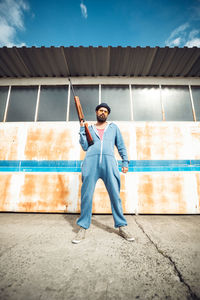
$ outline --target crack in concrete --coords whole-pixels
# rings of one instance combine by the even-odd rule
[[[138,222],[137,218],[134,218],[135,222],[137,225],[142,231],[146,236],[148,239],[160,254],[169,260],[172,265],[173,265],[174,269],[174,270],[180,281],[182,283],[186,286],[190,294],[191,298],[192,299],[196,300],[200,300],[200,299],[192,290],[188,283],[186,283],[181,273],[178,269],[175,262],[173,260],[168,254],[160,249],[159,248],[158,246],[150,237],[145,231],[141,224]]]

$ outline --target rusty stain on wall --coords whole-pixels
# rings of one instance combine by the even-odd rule
[[[15,194],[11,183],[11,179],[18,180],[17,177],[21,177],[21,173],[13,175],[12,174],[0,173],[1,186],[0,197],[0,207],[1,211],[13,211],[34,212],[80,212],[80,204],[81,176],[80,174],[40,173],[29,173],[23,174],[24,180],[21,185],[19,196],[15,200]],[[164,173],[153,173],[147,174],[137,173],[138,180],[134,182],[134,189],[137,190],[138,206],[138,213],[193,213],[194,211],[190,211],[191,203],[187,208],[187,202],[195,199],[194,194],[198,192],[198,200],[200,203],[200,176],[198,173],[193,176],[194,173],[190,173],[184,178],[185,175],[180,173],[166,172]],[[110,200],[106,189],[102,181],[98,181],[94,194],[93,205],[93,213],[111,213]],[[121,176],[121,195],[123,209],[124,213],[131,213],[125,208],[130,206],[126,201],[135,201],[134,196],[126,186],[126,175]],[[78,194],[73,194],[73,180],[68,180],[77,174],[80,182]],[[197,191],[185,191],[191,186],[197,186]],[[197,184],[192,184],[192,180],[196,180]],[[189,181],[191,185],[184,186]],[[188,198],[188,192],[192,197]]]
[[[198,208],[198,213],[200,213],[200,173],[196,173],[195,175],[196,175],[197,188],[198,200],[198,205],[197,210]]]
[[[158,159],[163,159],[163,157],[166,157],[166,143],[170,142],[166,140],[168,136],[169,128],[168,128],[165,126],[160,126],[162,127],[158,127],[154,128],[154,149],[155,153],[154,154],[157,158]]]
[[[0,129],[0,160],[17,160],[18,148],[18,127],[9,126],[5,128],[6,127],[1,126]]]
[[[24,184],[22,187],[20,194],[20,201],[18,205],[19,211],[36,212],[46,212],[50,211],[55,212],[62,212],[66,210],[66,206],[69,205],[70,198],[68,197],[70,193],[69,189],[68,178],[62,174],[43,174],[26,174]]]
[[[191,126],[190,131],[191,129],[192,145],[193,152],[194,154],[193,159],[200,159],[200,124],[199,122],[198,126],[193,127],[193,129]]]
[[[11,182],[12,174],[4,174],[0,173],[0,211],[7,211],[9,207],[9,202],[11,201],[12,197],[9,192],[10,190],[10,186]]]
[[[109,195],[103,181],[100,178],[97,182],[95,189],[93,200],[93,213],[111,213],[111,207]],[[120,196],[124,213],[126,213],[126,198],[125,179],[125,175],[121,175],[121,187]]]
[[[0,211],[6,211],[71,212],[80,212],[81,174],[75,173],[17,173],[2,173],[0,175]],[[7,160],[84,160],[85,152],[81,150],[79,143],[79,126],[78,122],[61,123],[47,122],[31,123],[0,123],[0,160]],[[138,205],[138,213],[194,213],[195,204],[190,205],[191,201],[197,201],[197,193],[200,207],[200,173],[188,172],[186,177],[182,172],[153,172],[149,173],[136,173],[137,177],[133,176],[134,187],[130,175],[128,181],[127,176],[135,173],[121,175],[121,196],[124,213],[130,213],[130,208],[134,209],[131,201],[135,201],[134,207]],[[116,122],[121,130],[130,156],[139,159],[173,159],[200,159],[200,122],[186,122],[147,122]],[[110,199],[103,182],[99,181],[96,187],[93,202],[93,213],[111,213]],[[120,158],[116,149],[117,159]],[[193,192],[194,185],[198,187]],[[193,196],[189,199],[190,192]],[[14,188],[18,189],[17,194]],[[134,200],[132,195],[134,192]]]
[[[49,160],[69,160],[69,150],[74,147],[72,142],[70,130],[66,128],[62,130],[55,130],[52,128],[45,128],[45,130],[41,128],[35,127],[37,128],[30,128],[28,132],[26,145],[25,150],[25,155],[26,159]]]
[[[145,160],[156,159],[158,160],[163,159],[191,159],[191,155],[193,152],[190,139],[190,135],[188,131],[188,125],[184,123],[185,124],[178,124],[174,123],[169,125],[168,123],[162,124],[158,124],[148,123],[144,124],[136,125],[136,140],[137,158],[141,160]]]
[[[95,213],[111,213],[111,209],[110,200],[108,193],[103,181],[100,179],[99,179],[96,184],[96,185],[93,198],[93,207],[92,212]]]
[[[183,183],[183,174],[163,173],[155,173],[153,174],[140,174],[138,185],[138,209],[139,213],[173,213],[171,214],[180,213],[182,214],[187,213],[187,199],[185,199],[183,191],[184,190]]]
[[[82,147],[80,150],[80,160],[84,160],[86,153],[86,152],[82,150]],[[80,147],[81,147],[81,146],[80,145]]]
[[[140,160],[150,159],[151,155],[151,146],[152,148],[151,136],[152,132],[148,130],[148,125],[144,126],[146,127],[140,127],[136,128],[136,142],[137,154],[137,158]]]

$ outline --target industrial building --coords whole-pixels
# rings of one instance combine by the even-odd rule
[[[68,79],[70,76],[76,94],[80,99],[85,117],[90,125],[96,121],[95,108],[101,102],[108,103],[112,111],[108,121],[116,123],[122,132],[130,160],[129,171],[126,175],[121,173],[121,198],[124,212],[128,214],[200,214],[200,48],[138,47],[83,47],[42,47],[0,48],[0,211],[29,212],[55,212],[80,213],[81,163],[85,155],[79,144],[79,123]],[[96,186],[93,202],[93,213],[111,213],[110,201],[103,183],[100,179]],[[116,157],[120,165],[120,157],[116,150]]]

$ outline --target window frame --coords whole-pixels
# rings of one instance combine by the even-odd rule
[[[191,103],[192,108],[193,120],[188,122],[198,122],[196,116],[195,108],[194,103],[192,91],[192,86],[200,87],[200,83],[199,79],[195,79],[189,78],[190,79],[162,78],[125,78],[121,77],[111,78],[104,77],[100,78],[92,78],[83,77],[79,78],[73,78],[73,85],[99,85],[99,104],[101,103],[102,99],[101,95],[102,85],[116,85],[123,86],[121,85],[129,86],[130,95],[129,97],[130,105],[130,109],[131,119],[126,121],[119,121],[122,122],[142,122],[140,121],[135,121],[133,117],[133,110],[132,87],[133,85],[148,86],[153,86],[158,85],[160,90],[160,99],[162,110],[162,121],[155,121],[160,122],[164,121],[169,122],[171,121],[166,121],[164,108],[163,104],[162,93],[162,86],[181,86],[188,87],[189,91],[189,95]],[[38,89],[37,94],[37,99],[35,113],[34,122],[41,122],[37,120],[38,116],[38,112],[40,100],[41,87],[47,85],[51,86],[58,85],[66,85],[68,88],[68,97],[66,117],[65,121],[70,122],[78,122],[76,121],[69,121],[70,105],[71,89],[69,83],[66,79],[60,78],[53,79],[49,78],[37,78],[33,79],[27,78],[20,81],[20,79],[8,79],[0,81],[0,86],[8,86],[8,92],[3,119],[0,123],[6,122],[9,106],[10,97],[12,92],[12,86],[37,86]],[[62,121],[50,121],[53,122],[64,122]],[[50,122],[48,121],[40,121],[43,122]],[[145,122],[152,122],[150,121],[142,121]],[[22,122],[28,122],[26,121],[19,121]],[[181,122],[179,119],[177,122]]]

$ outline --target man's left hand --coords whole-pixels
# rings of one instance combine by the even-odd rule
[[[128,168],[126,167],[122,167],[122,171],[123,173],[127,173],[128,172]]]

